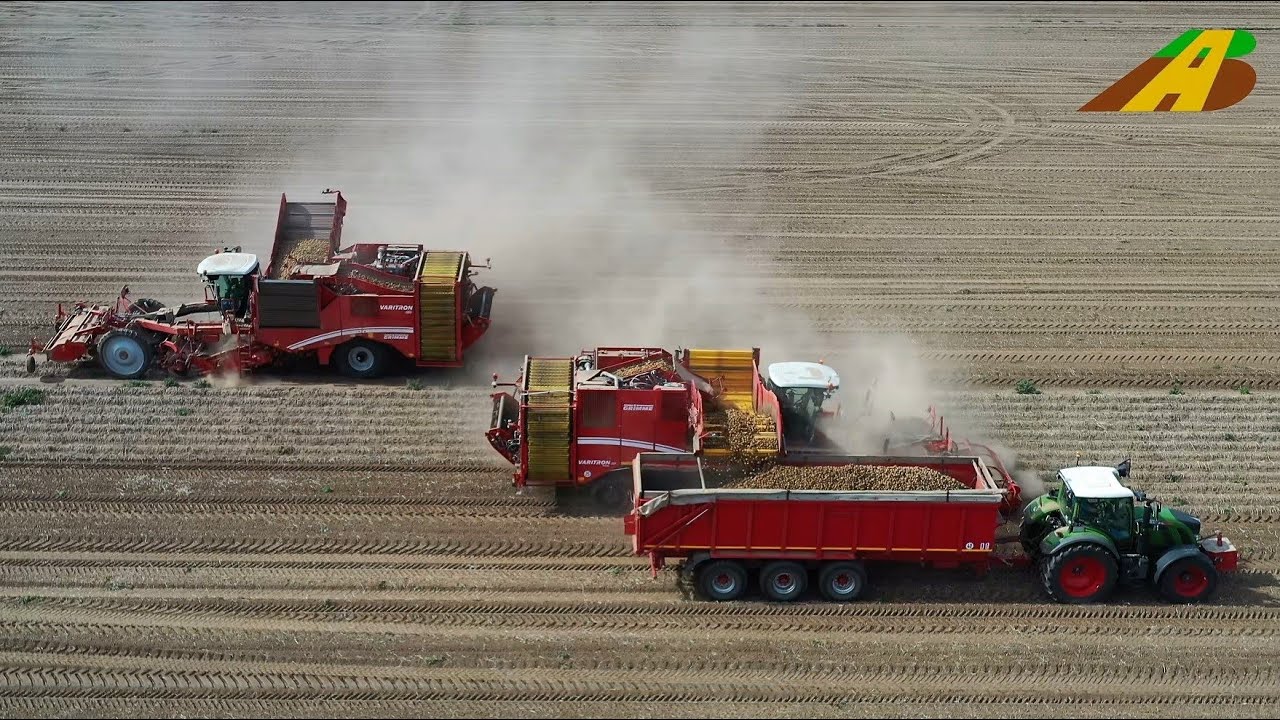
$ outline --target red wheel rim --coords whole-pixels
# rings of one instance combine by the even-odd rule
[[[1102,587],[1106,580],[1107,575],[1105,566],[1099,559],[1092,557],[1079,557],[1068,562],[1061,568],[1059,581],[1064,593],[1072,598],[1085,598],[1096,594]]]
[[[1191,598],[1197,597],[1205,591],[1209,584],[1209,576],[1201,567],[1194,565],[1188,565],[1180,570],[1174,580],[1174,592],[1180,596]]]

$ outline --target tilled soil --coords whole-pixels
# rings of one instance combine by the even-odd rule
[[[954,6],[718,5],[346,5],[321,8],[10,3],[1,8],[0,323],[0,390],[37,385],[50,390],[44,404],[0,412],[0,714],[18,716],[852,717],[1276,716],[1280,693],[1280,450],[1276,450],[1279,374],[1276,234],[1275,95],[1264,91],[1277,51],[1258,31],[1258,89],[1237,107],[1211,114],[1083,115],[1074,109],[1206,16],[1230,28],[1274,26],[1261,6]],[[759,302],[741,328],[769,343],[771,317],[804,318],[822,340],[764,351],[807,356],[908,332],[935,383],[975,388],[939,394],[939,403],[996,436],[1045,481],[1077,455],[1106,464],[1134,455],[1134,484],[1197,516],[1241,546],[1244,563],[1207,606],[1169,606],[1139,586],[1093,608],[1049,603],[1030,572],[997,568],[987,578],[908,567],[873,567],[865,602],[710,603],[685,597],[672,567],[651,578],[616,518],[569,515],[551,496],[512,492],[509,471],[486,445],[490,369],[515,366],[526,351],[569,356],[565,325],[606,333],[626,317],[665,324],[662,343],[709,342],[710,329],[736,320],[748,296]],[[265,256],[282,190],[294,199],[331,185],[353,202],[343,238],[489,251],[507,274],[493,315],[503,350],[476,351],[478,371],[365,384],[336,383],[329,375],[170,387],[107,382],[95,370],[41,367],[42,381],[24,377],[19,349],[47,329],[58,302],[111,300],[123,285],[172,305],[200,297],[194,266],[216,248],[238,243]],[[594,136],[613,131],[637,139],[637,152],[619,158],[655,200],[620,217],[629,232],[678,201],[687,209],[674,254],[632,243],[599,272],[587,262],[607,245],[614,205],[604,204],[570,257],[543,264],[520,219],[545,218],[556,236],[584,199],[571,192],[604,179],[544,168],[537,147],[589,164]],[[507,100],[498,143],[450,143],[488,101],[476,78],[497,68]],[[511,221],[499,203],[530,160],[543,200]],[[742,277],[656,289],[677,270],[696,276],[732,263]],[[515,72],[587,62],[572,82]],[[445,137],[431,157],[404,152],[398,138]],[[453,176],[477,153],[487,182]],[[779,113],[770,89],[803,77]],[[1032,379],[1046,394],[1014,395],[1019,379]],[[466,220],[436,226],[443,205]]]

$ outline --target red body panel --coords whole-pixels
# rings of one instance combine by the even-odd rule
[[[989,566],[996,543],[996,532],[1002,521],[999,494],[985,489],[985,480],[975,474],[969,478],[973,491],[914,493],[858,493],[765,491],[683,488],[668,491],[651,489],[645,477],[645,455],[632,463],[639,507],[626,518],[634,553],[652,557],[657,565],[667,558],[684,558],[699,552],[722,558],[821,560],[850,559],[908,561],[950,568],[964,564]],[[675,460],[657,460],[669,464]]]

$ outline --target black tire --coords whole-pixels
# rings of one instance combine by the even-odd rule
[[[111,330],[100,337],[96,345],[97,353],[96,357],[98,364],[112,376],[121,379],[137,379],[145,376],[151,367],[154,357],[154,351],[150,338],[136,330],[124,328]]]
[[[612,472],[591,484],[591,497],[596,510],[601,513],[612,516],[619,516],[627,514],[633,508],[633,487],[630,472]]]
[[[1019,527],[1019,540],[1024,552],[1031,560],[1035,561],[1039,559],[1039,545],[1047,531],[1046,523],[1040,522],[1030,522],[1025,518],[1026,510],[1024,509],[1023,514],[1024,516]]]
[[[151,298],[142,298],[133,302],[133,309],[144,314],[162,309],[166,306],[159,301]]]
[[[745,592],[747,583],[747,575],[745,570],[739,563],[732,561],[714,561],[705,564],[698,569],[698,578],[697,585],[699,593],[705,599],[715,601],[731,601],[740,597]]]
[[[1197,603],[1205,600],[1213,595],[1219,585],[1219,573],[1210,560],[1201,553],[1181,558],[1170,564],[1162,574],[1159,583],[1160,594],[1169,602],[1182,603]]]
[[[1115,559],[1107,549],[1095,543],[1082,543],[1069,546],[1040,560],[1040,574],[1042,583],[1047,593],[1058,602],[1069,604],[1085,604],[1099,602],[1110,596],[1118,580],[1118,567]]]
[[[865,568],[858,562],[834,562],[825,566],[819,574],[819,590],[824,598],[833,602],[850,602],[859,598],[866,588],[867,581]]]
[[[346,343],[336,348],[331,360],[339,373],[348,377],[359,379],[377,378],[384,374],[390,362],[390,353],[387,347],[379,343],[361,339]]]
[[[805,568],[796,562],[786,561],[778,561],[767,564],[761,571],[759,577],[759,583],[762,594],[768,599],[779,602],[792,602],[799,598],[805,591],[807,587],[808,574]]]

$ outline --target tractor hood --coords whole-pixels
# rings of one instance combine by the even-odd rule
[[[1161,514],[1167,515],[1168,519],[1185,525],[1194,537],[1199,538],[1201,530],[1201,522],[1199,518],[1182,511],[1171,508],[1165,508]]]

